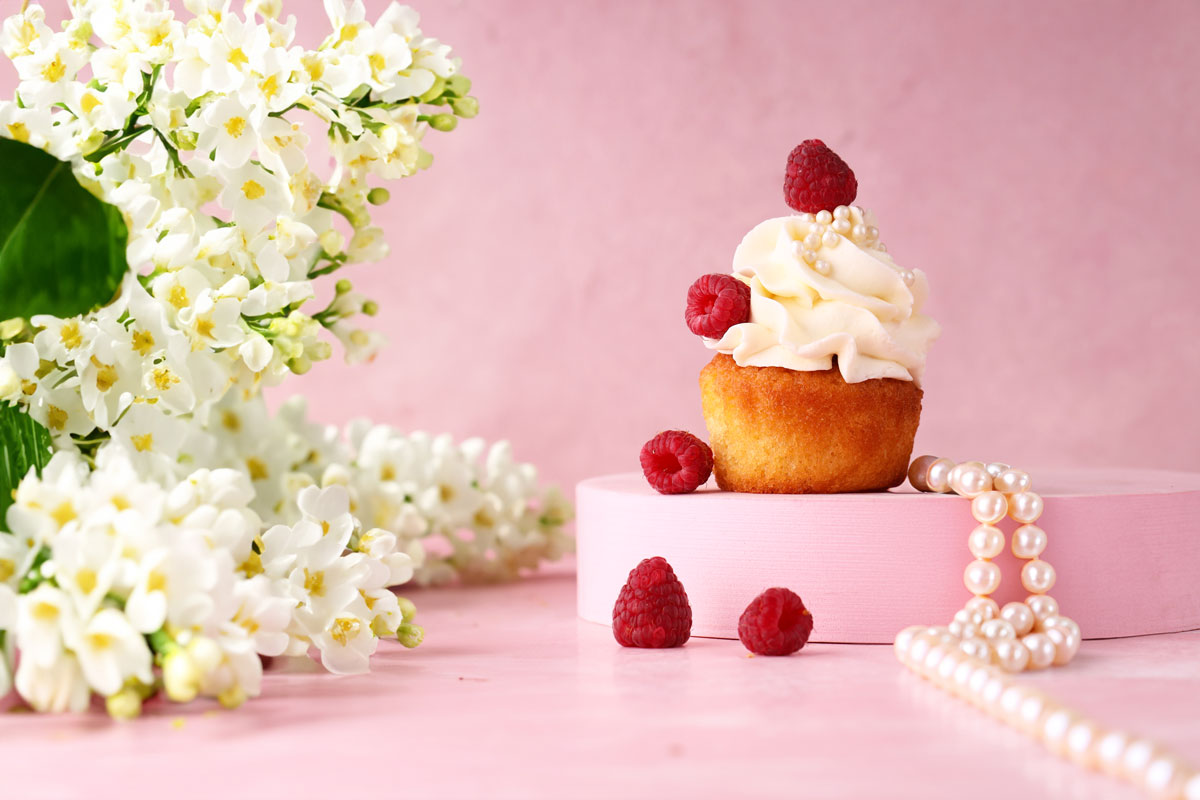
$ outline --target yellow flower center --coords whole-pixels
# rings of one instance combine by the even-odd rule
[[[43,601],[35,604],[32,610],[32,614],[35,619],[42,623],[51,624],[57,621],[59,614],[59,608],[53,604],[48,602]]]
[[[49,405],[47,415],[48,426],[53,430],[60,431],[64,429],[68,419],[68,415],[66,411],[54,405]]]
[[[272,98],[279,94],[279,89],[278,80],[276,75],[271,75],[259,83],[259,88],[263,95],[268,98]]]
[[[246,120],[242,117],[237,116],[229,118],[224,124],[224,127],[228,135],[234,138],[238,138],[243,135],[246,125]]]
[[[181,381],[172,371],[164,367],[157,367],[152,372],[152,380],[156,388],[161,391],[165,391]]]
[[[181,285],[176,285],[168,292],[168,302],[176,308],[181,309],[188,305],[189,301],[186,289]]]
[[[241,188],[244,196],[249,200],[256,200],[264,196],[266,192],[263,186],[252,179],[246,181]]]
[[[150,433],[139,435],[135,435],[131,436],[131,441],[137,451],[142,452],[150,451],[153,446],[153,435]]]
[[[147,592],[165,592],[167,585],[167,578],[160,570],[151,570],[147,577],[146,584],[146,588]]]
[[[113,645],[114,641],[113,637],[108,634],[102,633],[92,633],[87,636],[88,641],[92,649],[97,650],[107,650]]]
[[[56,55],[54,59],[43,68],[41,74],[43,79],[51,83],[56,82],[63,78],[66,72],[66,67],[62,61],[60,56]]]
[[[97,583],[97,576],[94,570],[85,567],[77,571],[75,578],[75,582],[80,591],[86,595],[90,594],[96,587]]]
[[[346,617],[340,617],[333,624],[331,628],[331,637],[340,645],[345,646],[349,639],[356,636],[361,626],[358,620]]]
[[[269,471],[266,465],[260,460],[254,457],[251,457],[246,460],[246,466],[252,480],[262,480],[269,477]]]
[[[84,113],[89,113],[100,105],[100,100],[93,94],[89,92],[83,95],[80,101],[80,107]]]
[[[132,348],[142,356],[147,356],[156,343],[153,336],[149,331],[135,330],[132,336]],[[180,289],[183,287],[174,287]]]
[[[198,335],[207,338],[211,338],[214,328],[214,323],[210,318],[204,317],[197,318],[196,327],[196,331]]]
[[[0,559],[0,582],[4,582],[10,579],[16,572],[16,566],[14,561],[10,559]]]
[[[235,48],[230,51],[228,58],[229,63],[239,67],[248,63],[248,59],[244,52],[241,48]]]
[[[56,507],[50,514],[60,528],[71,521],[77,518],[77,514],[72,504],[69,500],[65,500]]]
[[[304,589],[314,596],[319,597],[323,596],[324,592],[324,575],[323,571],[318,571],[314,573],[310,573],[306,567],[304,570],[305,579],[304,584]]]
[[[60,333],[60,341],[68,350],[78,348],[82,343],[82,337],[78,321],[71,320],[63,324]]]
[[[228,409],[222,412],[222,424],[224,428],[232,432],[236,432],[240,430],[241,426],[240,419],[234,411]]]
[[[118,374],[114,366],[100,362],[97,357],[93,355],[90,359],[90,363],[97,368],[97,372],[95,382],[97,389],[102,392],[106,392],[118,381]]]
[[[10,138],[23,143],[29,143],[30,135],[28,128],[24,122],[17,121],[6,125]]]

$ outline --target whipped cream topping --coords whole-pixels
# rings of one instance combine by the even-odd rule
[[[920,382],[928,349],[941,330],[936,322],[921,312],[928,295],[928,283],[923,271],[899,268],[880,241],[873,214],[856,206],[840,206],[833,213],[803,214],[765,220],[749,232],[735,251],[733,273],[751,288],[750,321],[733,326],[719,339],[704,339],[708,348],[731,355],[739,366],[780,367],[800,371],[819,371],[831,368],[834,355],[845,382],[854,383],[882,377]]]

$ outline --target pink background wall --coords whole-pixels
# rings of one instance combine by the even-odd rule
[[[406,427],[512,439],[519,457],[537,462],[548,479],[567,484],[592,474],[635,469],[641,442],[666,426],[703,432],[695,377],[709,355],[682,323],[683,293],[700,273],[726,270],[740,237],[761,219],[785,213],[780,187],[786,154],[802,138],[821,137],[849,162],[860,180],[859,202],[877,211],[884,240],[901,264],[925,269],[934,288],[930,311],[945,329],[930,358],[919,450],[1036,465],[1102,464],[1200,469],[1200,423],[1195,412],[1200,379],[1200,272],[1192,230],[1200,203],[1200,47],[1200,4],[1188,2],[831,3],[789,2],[519,2],[515,0],[423,0],[424,30],[454,45],[482,103],[482,115],[448,136],[429,135],[436,168],[394,189],[392,202],[376,216],[391,231],[392,257],[351,275],[384,309],[376,321],[394,342],[370,368],[324,363],[286,388],[309,393],[315,414],[334,422],[365,414]],[[325,25],[319,2],[289,2],[306,45],[318,42]],[[367,0],[372,17],[386,4]]]

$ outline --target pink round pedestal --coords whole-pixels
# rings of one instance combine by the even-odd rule
[[[643,557],[667,557],[687,591],[693,611],[693,636],[735,638],[738,618],[751,599],[768,586],[787,586],[800,594],[815,617],[814,642],[890,643],[899,630],[913,624],[946,624],[969,597],[961,576],[971,558],[965,542],[974,524],[967,500],[949,495],[919,494],[906,487],[885,493],[834,495],[750,495],[705,489],[690,495],[664,496],[654,492],[639,473],[588,479],[577,486],[578,614],[588,621],[610,624],[614,601],[629,572]],[[1059,571],[1052,592],[1064,614],[1077,620],[1086,638],[1107,638],[1200,629],[1200,474],[1137,470],[1033,470],[1034,489],[1045,497],[1045,511],[1038,524],[1047,531],[1050,543],[1043,557]],[[1021,562],[1006,551],[997,559],[1005,578],[994,598],[1001,603],[1026,597],[1019,579]],[[1016,525],[1008,520],[1000,526],[1009,534]]]

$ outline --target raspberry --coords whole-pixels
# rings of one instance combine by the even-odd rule
[[[799,212],[814,213],[824,210],[833,211],[838,205],[850,205],[857,195],[857,182],[853,172],[846,163],[820,140],[810,139],[801,143],[789,155],[786,168],[784,187],[784,199],[789,206]]]
[[[613,612],[613,633],[618,643],[626,647],[659,648],[680,647],[690,638],[692,615],[686,592],[667,561],[659,556],[641,561],[631,572],[617,599]]]
[[[731,326],[748,321],[750,316],[750,290],[748,285],[729,274],[706,274],[697,279],[688,290],[685,320],[691,332],[696,335],[720,339]]]
[[[747,649],[759,655],[788,655],[805,647],[813,628],[813,618],[798,595],[786,588],[769,588],[748,604],[739,621],[738,636]]]
[[[713,454],[708,445],[697,437],[685,431],[669,430],[658,434],[644,444],[640,454],[640,462],[645,476],[652,487],[662,494],[678,494],[692,492],[707,482],[713,469]]]

